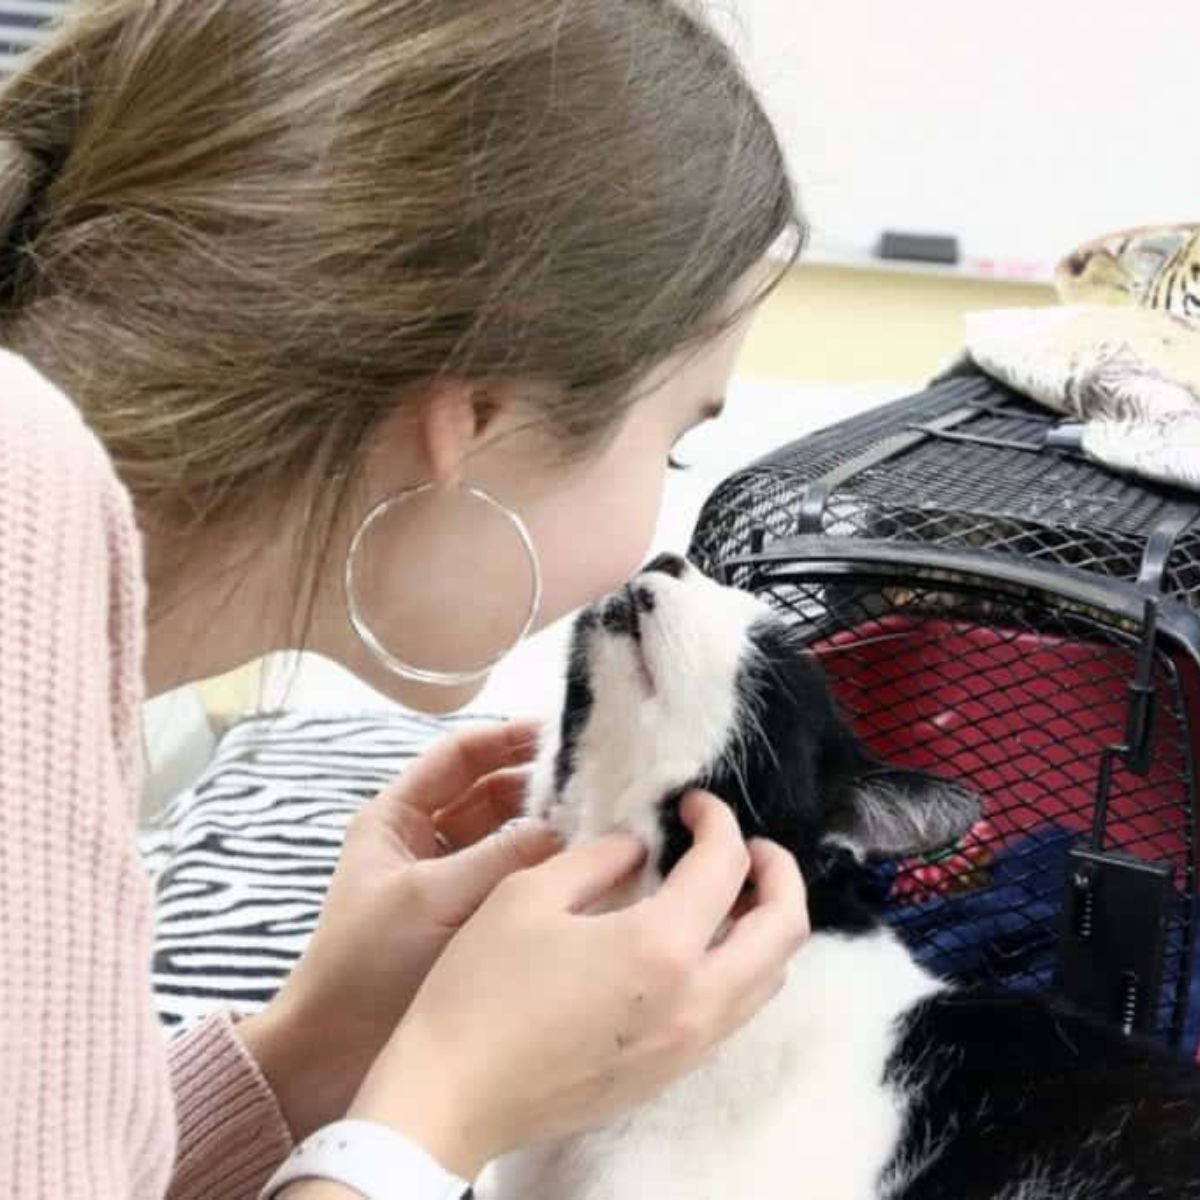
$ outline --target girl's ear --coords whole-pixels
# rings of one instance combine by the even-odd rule
[[[431,382],[417,410],[418,444],[424,458],[428,480],[444,484],[456,484],[462,481],[465,462],[477,446],[484,430],[495,414],[494,402],[488,400],[471,381],[447,377]]]
[[[470,458],[497,437],[529,420],[528,398],[535,386],[517,381],[471,379],[466,377],[444,376],[417,385],[410,404],[397,404],[395,411],[380,422],[373,435],[376,451],[388,464],[403,464],[409,478],[451,487],[462,482],[470,467]]]

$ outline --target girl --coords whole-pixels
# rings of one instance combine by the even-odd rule
[[[637,866],[642,847],[622,836],[561,854],[545,826],[494,831],[517,804],[511,769],[530,759],[535,731],[522,725],[476,732],[445,742],[355,819],[312,946],[277,999],[255,1018],[216,1017],[164,1049],[148,985],[150,894],[133,850],[139,700],[278,648],[306,644],[407,704],[433,711],[463,704],[513,641],[618,584],[638,565],[650,537],[669,448],[686,429],[715,414],[749,316],[771,282],[765,252],[798,218],[774,133],[729,53],[696,17],[671,0],[88,0],[0,95],[0,744],[0,1174],[14,1197],[234,1199],[456,1195],[489,1158],[528,1140],[579,1128],[651,1096],[768,999],[805,928],[802,886],[791,859],[771,843],[743,844],[724,806],[698,793],[684,807],[696,843],[660,895],[620,914],[577,916]],[[734,910],[734,931],[715,949],[711,937]],[[733,909],[747,878],[757,899]]]

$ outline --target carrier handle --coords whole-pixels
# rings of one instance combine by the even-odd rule
[[[1200,670],[1200,618],[1183,603],[1148,596],[1134,583],[1112,580],[1102,583],[1083,578],[1067,569],[1002,556],[936,546],[818,535],[801,535],[775,540],[754,555],[726,560],[719,568],[725,582],[739,566],[770,575],[779,568],[802,567],[805,579],[861,577],[882,573],[907,581],[959,583],[965,580],[1001,588],[1008,594],[1035,593],[1070,600],[1097,612],[1114,613],[1141,631],[1138,649],[1138,667],[1132,681],[1126,744],[1102,751],[1095,844],[1101,847],[1113,761],[1119,754],[1134,771],[1144,770],[1151,711],[1153,653],[1161,633]]]
[[[772,540],[756,553],[723,560],[718,566],[718,575],[727,583],[737,568],[769,571],[801,562],[806,572],[838,577],[883,570],[913,578],[959,576],[1003,587],[1009,594],[1032,591],[1065,599],[1101,612],[1113,613],[1140,630],[1145,617],[1146,596],[1134,583],[1118,580],[1096,581],[1065,567],[1039,563],[995,553],[924,544],[812,534],[803,534]],[[1158,628],[1180,644],[1200,669],[1200,617],[1180,601],[1165,600],[1158,608]]]

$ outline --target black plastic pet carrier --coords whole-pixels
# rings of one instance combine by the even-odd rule
[[[879,864],[873,871],[890,920],[926,965],[963,981],[1057,992],[1130,1031],[1148,1032],[1191,1052],[1200,1036],[1197,936],[1197,760],[1200,755],[1200,497],[1129,481],[1043,444],[1056,417],[981,374],[963,373],[923,392],[786,446],[726,480],[710,497],[693,535],[690,557],[709,574],[761,595],[798,626],[864,741],[888,760],[962,779],[984,799],[983,818],[959,844],[927,859]]]

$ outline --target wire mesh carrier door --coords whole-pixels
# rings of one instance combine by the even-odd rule
[[[1200,1035],[1200,985],[1196,985],[1196,782],[1200,740],[1200,497],[1139,485],[1043,446],[1055,418],[981,374],[959,373],[916,395],[787,446],[727,479],[707,500],[689,554],[708,574],[763,596],[797,626],[866,744],[891,761],[961,779],[983,797],[983,818],[959,844],[924,860],[877,864],[872,876],[891,921],[923,962],[945,975],[1015,989],[1055,990],[1130,1032],[1149,1033],[1190,1052]]]

